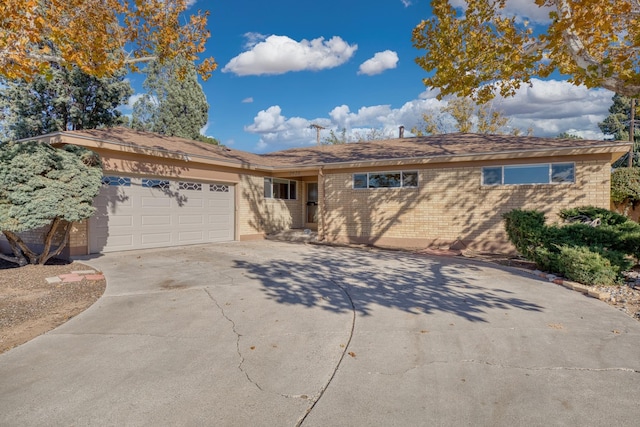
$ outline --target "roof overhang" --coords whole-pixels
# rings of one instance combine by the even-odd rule
[[[596,155],[610,155],[610,161],[614,162],[632,149],[632,143],[606,143],[590,146],[519,150],[500,151],[460,154],[433,155],[422,157],[407,157],[387,159],[347,161],[284,166],[268,166],[230,159],[222,159],[211,156],[168,150],[161,147],[148,147],[78,134],[74,134],[67,132],[57,132],[35,138],[31,138],[54,145],[72,144],[89,148],[189,162],[189,161],[216,166],[245,170],[261,171],[279,176],[308,176],[317,174],[319,169],[330,170],[389,167],[401,167],[466,162],[482,162],[506,160],[516,160],[557,157]]]
[[[53,145],[76,145],[91,149],[97,149],[139,155],[189,162],[191,161],[211,165],[241,169],[255,170],[259,166],[238,160],[226,159],[221,159],[209,156],[185,152],[168,150],[160,147],[147,147],[84,135],[71,134],[66,132],[57,132],[34,138],[29,138],[29,140],[35,139]]]
[[[282,167],[275,168],[278,174],[295,172],[302,173],[306,171],[316,171],[320,169],[330,170],[387,167],[400,166],[405,167],[411,165],[419,166],[446,163],[473,162],[484,162],[505,160],[528,159],[575,156],[606,155],[610,156],[612,162],[617,160],[630,150],[633,144],[623,144],[617,143],[590,147],[576,147],[511,151],[450,155],[441,155],[425,157],[410,157],[389,159],[320,163],[311,165]]]

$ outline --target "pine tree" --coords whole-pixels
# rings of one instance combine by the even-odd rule
[[[23,80],[4,81],[0,87],[0,140],[6,141],[33,137],[56,131],[87,129],[113,126],[122,123],[121,113],[116,108],[127,102],[128,98],[133,92],[122,71],[118,76],[107,78],[97,78],[89,75],[76,68],[61,67],[53,64],[47,76],[38,75],[29,81]]]
[[[176,59],[163,65],[155,62],[146,69],[147,77],[143,85],[147,91],[134,105],[131,123],[132,128],[140,130],[156,132],[170,136],[176,136],[196,140],[200,139],[200,131],[207,123],[209,106],[201,86],[198,82],[195,67],[192,62],[186,64],[187,71],[184,76],[179,72],[185,67],[186,59]]]
[[[612,135],[615,140],[629,140],[629,130],[631,111],[631,98],[615,94],[612,99],[613,103],[609,109],[609,116],[602,122],[598,124],[602,132],[607,135]],[[640,130],[636,126],[634,129],[634,141],[640,139]],[[634,117],[638,118],[638,108]]]

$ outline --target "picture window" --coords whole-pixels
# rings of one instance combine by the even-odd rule
[[[401,171],[399,172],[377,172],[353,174],[353,189],[394,188],[414,188],[418,187],[418,171]]]
[[[521,165],[495,166],[482,168],[482,185],[486,186],[509,185],[546,184],[575,183],[575,163],[543,163],[545,164]]]

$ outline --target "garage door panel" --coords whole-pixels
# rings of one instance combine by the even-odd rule
[[[179,218],[179,224],[184,225],[204,225],[204,217],[201,213],[200,215],[180,215]]]
[[[173,181],[142,177],[131,177],[122,179],[112,179],[110,185],[102,188],[100,194],[94,202],[98,212],[89,222],[89,244],[91,253],[117,251],[131,249],[157,247],[234,240],[234,187],[228,184],[190,183],[186,186]],[[161,183],[163,188],[149,187]]]
[[[172,204],[171,198],[163,197],[159,194],[158,197],[141,197],[141,208],[170,208]]]
[[[200,198],[189,197],[185,202],[183,208],[186,209],[202,209],[204,206],[203,200]]]
[[[230,240],[230,236],[228,230],[226,230],[212,231],[214,230],[210,231],[209,232],[208,238],[213,242],[221,242]]]
[[[105,221],[105,225],[110,228],[113,227],[133,227],[133,215],[120,215],[118,216],[114,216],[109,218]]]
[[[228,215],[224,215],[220,214],[218,215],[209,215],[208,218],[208,223],[211,225],[220,227],[221,226],[228,227],[232,224],[230,224],[230,219]]]
[[[179,243],[185,243],[200,242],[204,240],[204,234],[202,230],[195,230],[191,231],[184,231],[178,233]]]
[[[161,246],[169,245],[172,243],[171,238],[171,232],[158,233],[141,233],[141,241],[142,245],[154,247]]]
[[[133,236],[130,234],[126,235],[109,235],[109,244],[115,246],[113,247],[125,249],[131,247],[133,244]]]
[[[143,227],[148,226],[170,226],[172,223],[172,217],[169,215],[141,215],[141,224]]]

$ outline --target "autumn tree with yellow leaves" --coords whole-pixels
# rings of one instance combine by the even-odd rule
[[[522,134],[521,130],[509,126],[510,120],[500,111],[494,108],[491,102],[483,104],[476,104],[470,97],[464,98],[453,98],[447,101],[447,105],[439,110],[432,110],[423,114],[422,119],[423,123],[412,128],[410,132],[417,136],[444,134],[454,132],[468,133],[473,132],[481,134]]]
[[[213,58],[200,58],[210,33],[206,27],[208,12],[198,12],[192,15],[185,14],[188,5],[185,0],[4,0],[0,4],[0,76],[10,79],[28,79],[34,75],[46,73],[52,63],[68,66],[78,66],[83,72],[97,77],[110,76],[125,67],[135,71],[139,63],[157,60],[162,63],[179,55],[189,61],[199,60],[198,72],[205,80],[217,66]]]
[[[640,92],[640,21],[640,0],[531,0],[531,8],[540,7],[549,9],[549,23],[542,25],[535,25],[505,12],[506,0],[467,0],[465,10],[456,9],[449,0],[431,0],[433,17],[423,21],[413,30],[413,46],[426,52],[415,60],[422,68],[433,74],[423,80],[426,86],[440,89],[439,99],[447,95],[470,96],[482,103],[496,96],[513,96],[521,84],[530,84],[532,76],[549,77],[554,70],[571,77],[569,81],[577,85],[583,84],[589,87],[602,87],[624,96],[636,97]]]

